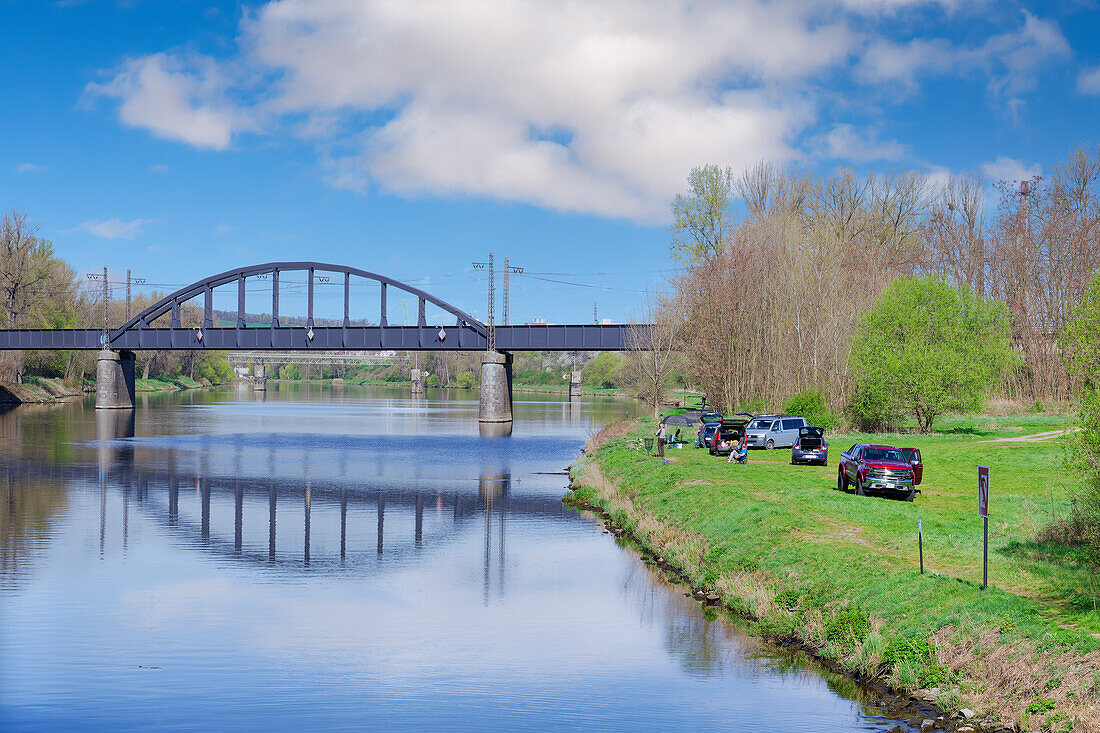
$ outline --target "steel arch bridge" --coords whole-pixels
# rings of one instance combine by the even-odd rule
[[[115,350],[342,350],[486,350],[490,327],[462,310],[418,288],[385,276],[348,266],[304,261],[267,263],[234,269],[206,278],[175,291],[120,326],[105,333],[95,329],[22,329],[0,330],[0,350],[110,349]],[[501,351],[530,350],[542,351],[623,350],[631,348],[631,326],[621,324],[601,325],[560,325],[538,324],[494,326],[495,348]],[[314,288],[319,272],[344,275],[342,326],[314,324]],[[305,325],[283,325],[279,308],[279,277],[286,272],[308,272]],[[349,316],[351,305],[351,277],[375,281],[380,285],[379,319],[376,325],[353,325]],[[246,283],[251,279],[271,282],[271,323],[260,327],[244,323]],[[235,283],[238,289],[237,325],[230,327],[215,326],[213,302],[214,289]],[[417,298],[417,325],[390,325],[386,298],[391,287]],[[201,295],[203,299],[202,327],[183,326],[180,307]],[[447,314],[450,323],[428,322],[425,311],[429,303]],[[153,324],[167,315],[168,326]]]

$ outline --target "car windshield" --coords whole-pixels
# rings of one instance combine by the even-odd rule
[[[753,420],[748,427],[749,429],[762,430],[767,430],[771,428],[773,420]]]
[[[885,448],[869,448],[865,450],[864,460],[887,461],[904,462],[898,450]]]

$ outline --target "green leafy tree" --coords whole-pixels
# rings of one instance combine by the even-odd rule
[[[459,388],[470,389],[476,386],[477,379],[472,371],[463,371],[456,378],[456,384]]]
[[[810,425],[826,428],[833,428],[839,422],[836,415],[828,407],[821,389],[793,395],[784,405],[784,411],[789,414],[803,416]]]
[[[895,422],[900,415],[913,415],[921,432],[930,433],[935,419],[948,412],[972,412],[982,408],[986,395],[1016,358],[1009,341],[1010,318],[1005,304],[980,297],[967,286],[956,288],[938,277],[898,278],[880,295],[873,308],[864,315],[851,346],[849,366],[857,385],[848,411],[864,426]]]
[[[677,194],[672,204],[674,220],[672,227],[672,250],[695,261],[723,253],[726,248],[726,243],[734,224],[731,206],[734,193],[733,170],[713,165],[693,168],[688,177],[689,191],[688,195]]]
[[[1080,401],[1077,420],[1080,429],[1071,440],[1072,460],[1085,472],[1086,480],[1078,495],[1074,496],[1075,513],[1071,520],[1074,537],[1086,539],[1093,550],[1092,556],[1093,562],[1100,562],[1100,274],[1096,274],[1091,281],[1090,286],[1060,335],[1063,357],[1067,373],[1078,382],[1080,390]]]
[[[227,360],[224,352],[210,352],[204,354],[200,362],[196,365],[195,374],[195,379],[206,379],[213,384],[224,384],[234,381],[235,373]]]
[[[613,352],[602,352],[584,364],[582,370],[582,383],[600,387],[616,387],[621,385],[623,377],[624,357]]]

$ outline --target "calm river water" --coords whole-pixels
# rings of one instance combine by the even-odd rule
[[[479,436],[476,395],[435,393],[414,402],[403,389],[283,387],[266,392],[199,392],[145,397],[135,413],[96,412],[88,401],[56,407],[19,406],[0,415],[0,599],[0,730],[172,729],[587,730],[882,731],[894,726],[847,680],[821,671],[812,662],[756,643],[725,620],[707,618],[682,588],[667,584],[589,517],[562,508],[564,469],[596,426],[636,411],[632,400],[590,399],[571,405],[562,399],[517,393],[515,430],[509,438]]]

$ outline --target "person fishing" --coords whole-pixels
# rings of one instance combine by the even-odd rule
[[[666,426],[664,422],[661,422],[658,429],[655,434],[657,438],[657,456],[660,458],[664,458],[664,450],[666,442]]]

